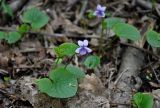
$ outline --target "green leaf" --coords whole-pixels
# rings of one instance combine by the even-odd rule
[[[44,93],[48,92],[51,88],[52,87],[52,83],[50,79],[46,78],[44,78],[36,80],[36,82],[40,91]]]
[[[94,68],[100,64],[100,57],[94,55],[90,55],[92,56],[87,57],[84,62],[84,65],[88,68]]]
[[[6,82],[10,81],[10,77],[6,77],[8,76],[4,77],[4,81]]]
[[[116,34],[117,36],[128,39],[135,41],[139,39],[140,39],[140,32],[137,30],[138,29],[133,26],[128,24],[123,23],[119,23],[115,25],[114,24],[113,30]]]
[[[136,93],[133,97],[133,99],[134,105],[138,107],[139,108],[153,108],[153,102],[154,104],[153,97],[153,96],[147,93]]]
[[[33,9],[30,9],[25,12],[24,13],[22,17],[22,21],[25,23],[30,23],[32,28],[35,29],[39,29],[47,24],[49,20],[49,17],[47,15],[36,8],[31,8]]]
[[[147,41],[151,46],[156,47],[160,47],[160,34],[152,30],[149,30],[146,34],[147,38]]]
[[[65,56],[73,56],[75,54],[75,50],[79,47],[75,44],[73,43],[65,43],[61,44],[59,47],[55,47],[54,50],[56,54],[59,58],[63,58]]]
[[[74,75],[78,78],[81,78],[85,76],[85,74],[82,70],[81,72],[81,68],[80,70],[79,68],[72,65],[68,65],[66,69],[67,69],[67,71]]]
[[[89,10],[88,13],[88,18],[91,19],[95,18],[96,17],[93,13],[95,12],[93,10]]]
[[[136,93],[133,97],[133,102],[135,107],[139,106],[141,105],[142,101],[143,98],[142,93]],[[138,108],[139,108],[140,107],[138,107]]]
[[[21,34],[17,32],[9,32],[7,40],[8,43],[11,44],[16,42],[21,39]]]
[[[105,27],[109,29],[113,28],[115,24],[121,23],[125,23],[124,19],[115,17],[109,17],[111,18],[106,18],[104,22]]]
[[[22,34],[23,34],[29,31],[30,28],[29,25],[25,24],[23,24],[18,28],[18,32]]]
[[[54,63],[61,64],[63,59],[61,58],[58,58],[54,61],[56,62]]]
[[[56,69],[50,72],[49,76],[52,81],[53,79],[53,84],[50,90],[48,91],[47,92],[48,95],[53,97],[60,98],[66,98],[74,96],[76,94],[78,86],[77,79],[74,75],[70,74],[65,68],[56,68]]]
[[[103,20],[102,21],[102,29],[106,29],[107,27],[107,20],[105,19]]]
[[[6,33],[5,32],[1,32],[0,30],[0,40],[7,38],[6,37]]]
[[[13,12],[10,6],[11,5],[6,4],[5,0],[3,0],[2,3],[2,7],[5,13],[6,13],[12,17],[13,17]]]

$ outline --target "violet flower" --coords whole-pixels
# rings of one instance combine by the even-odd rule
[[[94,13],[92,14],[98,17],[105,17],[105,13],[106,7],[104,5],[104,7],[99,4],[98,4]]]
[[[88,45],[88,40],[80,41],[79,39],[78,44],[80,47],[76,49],[76,51],[74,52],[81,54],[79,55],[84,55],[89,53],[93,51],[91,49],[87,47]]]

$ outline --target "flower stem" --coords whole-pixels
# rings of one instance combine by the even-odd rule
[[[56,68],[60,59],[61,58],[57,58],[57,59],[53,68]]]
[[[101,25],[102,29],[101,27],[101,36],[99,40],[99,54],[103,53],[103,46],[104,40],[103,42],[104,34],[104,27],[103,29],[102,24],[103,20],[102,19]]]
[[[74,54],[69,60],[69,61],[65,66],[65,70],[67,67],[70,63],[74,57]]]

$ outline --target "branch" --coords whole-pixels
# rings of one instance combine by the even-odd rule
[[[74,33],[74,35],[65,33],[63,34],[56,33],[52,34],[40,32],[38,32],[29,31],[25,34],[34,34],[46,36],[58,38],[59,37],[66,37],[67,36],[68,37],[75,38],[79,37],[79,35],[75,35]],[[18,30],[8,27],[0,27],[0,30],[5,31],[16,31]],[[99,39],[100,37],[93,34],[94,35],[90,35],[84,34],[85,35],[81,38],[85,37],[83,38],[95,38]],[[105,38],[104,37],[104,39],[105,39]]]
[[[160,59],[160,57],[152,52],[146,49],[135,46],[131,44],[127,43],[120,42],[120,44],[127,46],[129,46],[137,49],[147,53],[151,55],[152,55],[158,59]]]

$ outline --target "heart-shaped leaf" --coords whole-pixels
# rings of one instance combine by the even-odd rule
[[[113,26],[113,30],[117,36],[128,39],[135,41],[138,41],[136,40],[140,39],[140,32],[137,30],[138,29],[133,26],[128,24],[122,23],[117,23],[119,24],[116,24]]]
[[[22,17],[22,21],[25,23],[30,23],[32,28],[34,29],[38,29],[44,26],[48,23],[49,19],[49,17],[47,15],[36,8],[31,8],[33,9],[30,9],[25,12],[24,13]]]
[[[10,44],[14,43],[21,39],[21,34],[17,32],[9,32],[8,37],[7,39],[6,37],[7,42]]]
[[[75,54],[75,50],[79,47],[75,44],[73,43],[64,43],[59,46],[54,48],[54,50],[56,54],[59,58],[61,58],[65,56],[71,56]]]
[[[48,91],[47,92],[48,95],[53,97],[62,98],[66,98],[74,96],[76,94],[78,86],[77,79],[74,75],[70,74],[66,69],[62,67],[63,68],[57,68],[49,73],[49,76],[50,78],[53,82],[53,84],[50,90]]]
[[[46,78],[44,78],[36,80],[36,82],[41,92],[47,93],[51,88],[52,87],[52,83],[50,79]]]
[[[102,24],[106,26],[105,27],[109,29],[113,28],[115,24],[122,23],[126,22],[121,18],[115,17],[109,17],[111,18],[107,18],[104,20],[104,24]]]
[[[7,38],[6,37],[6,33],[5,32],[1,32],[0,30],[0,40]]]
[[[160,47],[160,34],[152,30],[149,30],[146,34],[147,38],[147,41],[151,46],[156,47]]]
[[[85,74],[82,70],[81,72],[81,68],[80,70],[79,68],[72,65],[68,65],[66,69],[67,69],[67,71],[74,75],[78,78],[81,78],[85,76]]]
[[[63,67],[59,68],[57,68],[49,73],[49,78],[51,79],[45,78],[39,79],[36,81],[40,91],[47,94],[52,97],[59,98],[66,98],[74,96],[76,94],[78,86],[77,79],[74,75],[70,73]]]
[[[147,93],[136,93],[133,97],[133,101],[135,106],[139,108],[153,108],[153,102],[154,104],[153,100],[153,96]]]
[[[23,34],[29,31],[30,28],[29,25],[25,24],[24,24],[20,25],[20,27],[18,28],[18,32],[22,34]]]
[[[13,17],[13,12],[10,6],[10,5],[7,4],[5,0],[3,0],[2,3],[2,7],[5,13],[6,13],[12,17]]]
[[[89,10],[88,13],[88,15],[87,15],[89,19],[92,19],[96,17],[93,13],[95,12],[93,10]]]
[[[90,55],[92,56],[87,57],[84,62],[84,65],[88,68],[94,68],[100,64],[100,57],[94,55]]]

